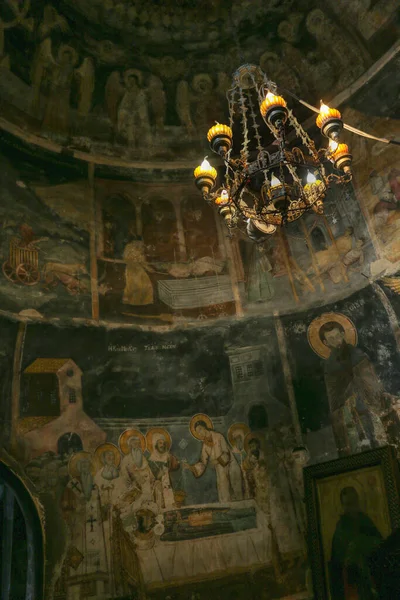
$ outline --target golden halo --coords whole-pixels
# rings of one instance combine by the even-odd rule
[[[81,461],[85,459],[90,461],[91,467],[91,473],[93,477],[95,474],[95,467],[91,453],[82,451],[71,456],[71,457],[68,463],[68,471],[71,478],[76,478],[80,476],[79,470],[78,469],[78,465]]]
[[[163,428],[156,427],[149,430],[145,435],[148,452],[152,453],[154,449],[153,442],[153,435],[158,434],[164,436],[166,441],[167,447],[167,451],[169,451],[172,445],[172,440],[171,436],[167,430]]]
[[[354,346],[357,344],[357,332],[354,323],[346,316],[340,313],[329,312],[331,313],[325,313],[312,321],[308,328],[307,337],[308,335],[308,341],[311,347],[316,354],[325,359],[329,358],[331,351],[322,341],[319,334],[322,326],[327,323],[332,322],[340,324],[343,328],[345,332],[345,342]]]
[[[204,414],[200,413],[193,416],[190,422],[189,428],[192,435],[195,439],[200,440],[198,436],[195,431],[195,427],[199,420],[200,421],[204,421],[209,429],[213,430],[214,428],[212,421],[209,416],[208,416]]]
[[[235,446],[234,438],[237,433],[242,433],[243,437],[243,441],[250,432],[250,428],[244,423],[235,423],[230,426],[230,427],[228,431],[228,440],[232,447],[236,447]]]
[[[113,453],[115,460],[115,466],[118,467],[121,461],[121,455],[119,450],[114,444],[110,443],[104,443],[97,447],[95,451],[94,456],[96,464],[96,471],[97,471],[104,466],[103,460],[103,456],[105,452],[111,451]]]
[[[146,448],[146,441],[144,436],[139,430],[135,429],[128,429],[121,434],[119,438],[119,446],[122,452],[126,455],[130,453],[130,448],[128,443],[130,438],[134,437],[138,437],[140,440],[142,452],[145,452]]]
[[[250,441],[254,439],[258,439],[260,441],[261,449],[263,449],[264,443],[264,436],[260,433],[251,432],[246,435],[244,442],[244,448],[247,454],[249,451],[249,445]]]

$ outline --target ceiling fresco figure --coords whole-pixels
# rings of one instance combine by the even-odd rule
[[[78,69],[77,66],[79,59],[77,51],[71,46],[63,44],[59,47],[55,57],[51,39],[49,36],[40,45],[36,52],[33,62],[31,74],[32,80],[32,104],[34,111],[39,112],[42,88],[47,88],[46,104],[42,126],[45,133],[68,134],[70,130],[70,109],[73,82],[77,81],[79,93],[78,112],[83,115],[87,115],[91,106],[95,74],[92,59],[86,57]]]

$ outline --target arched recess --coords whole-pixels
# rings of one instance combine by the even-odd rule
[[[311,230],[310,236],[312,243],[314,251],[318,252],[327,248],[329,244],[327,240],[327,236],[321,227],[317,226]]]
[[[212,208],[200,197],[196,196],[185,198],[182,203],[182,217],[184,229],[187,252],[189,258],[194,260],[206,257],[217,258],[221,258],[218,240],[217,228]]]
[[[144,240],[146,256],[150,262],[177,262],[179,257],[179,246],[176,215],[173,205],[169,200],[158,197],[151,197],[148,201],[142,204],[143,241]]]
[[[124,250],[127,243],[137,235],[137,224],[136,209],[133,203],[126,196],[119,194],[114,194],[109,196],[102,201],[103,244],[103,255],[108,258],[115,259],[122,259]]]
[[[20,479],[14,474],[10,468],[0,461],[0,567],[1,571],[0,588],[0,596],[2,600],[11,600],[15,598],[27,600],[37,600],[44,597],[44,542],[41,521],[35,504],[29,492]]]

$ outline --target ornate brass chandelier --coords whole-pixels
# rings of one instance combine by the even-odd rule
[[[235,228],[241,221],[246,223],[247,235],[255,241],[261,242],[276,232],[279,227],[296,220],[309,210],[321,215],[324,209],[323,202],[331,183],[344,184],[351,180],[351,155],[347,145],[338,141],[343,125],[340,112],[322,103],[316,122],[322,133],[329,141],[328,147],[317,150],[313,141],[287,106],[285,99],[278,93],[277,86],[256,66],[247,64],[240,67],[233,75],[232,87],[227,94],[229,109],[229,125],[216,123],[208,132],[207,138],[212,150],[222,158],[225,168],[223,177],[206,159],[194,170],[195,183],[208,203],[216,205],[228,228]],[[268,137],[270,141],[265,146],[262,141]],[[216,185],[218,179],[222,180],[220,187]]]

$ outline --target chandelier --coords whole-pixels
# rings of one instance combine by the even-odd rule
[[[317,150],[314,142],[298,121],[279,92],[275,83],[269,80],[259,67],[247,64],[240,67],[233,75],[232,87],[227,93],[229,109],[229,125],[217,123],[208,131],[207,138],[212,151],[222,158],[224,165],[220,173],[205,159],[194,171],[195,182],[205,201],[212,205],[216,205],[228,228],[232,229],[242,222],[246,223],[247,235],[256,242],[262,242],[284,225],[298,219],[308,210],[322,216],[324,209],[323,203],[328,189],[333,183],[344,184],[351,180],[351,155],[347,145],[338,141],[343,124],[340,112],[321,103],[316,123],[324,137],[329,140],[327,147]]]

